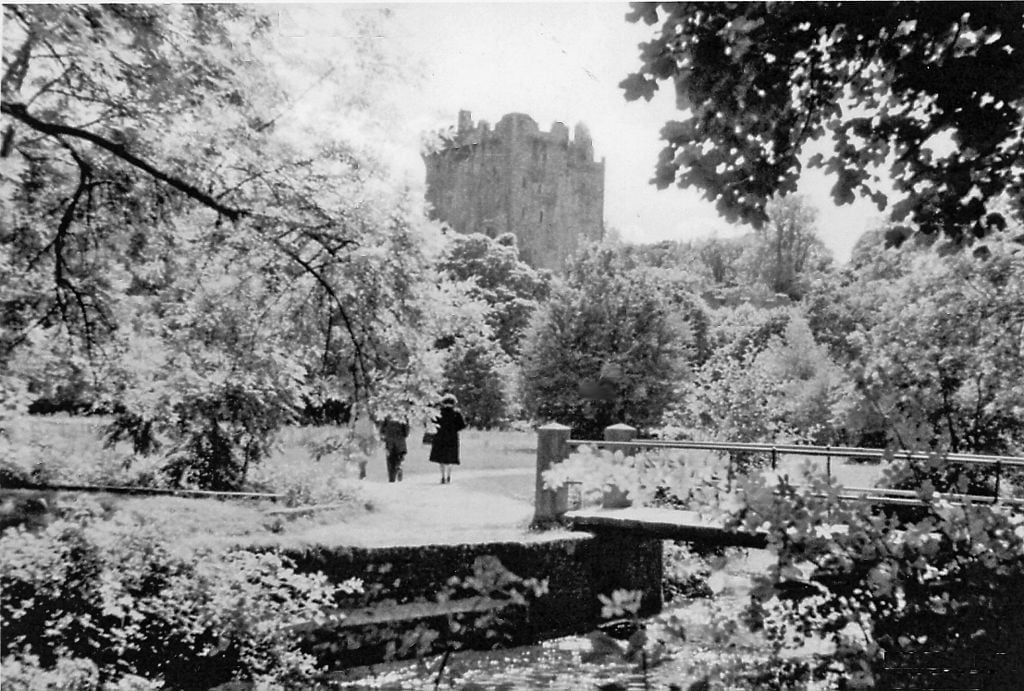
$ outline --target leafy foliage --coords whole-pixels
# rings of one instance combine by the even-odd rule
[[[466,296],[485,308],[478,323],[462,322],[463,328],[442,338],[444,365],[444,388],[457,396],[469,425],[481,428],[500,426],[517,415],[519,403],[515,362],[519,356],[523,334],[539,301],[545,299],[548,293],[551,277],[547,272],[535,270],[520,260],[514,235],[505,234],[493,239],[481,233],[452,235],[438,266],[444,274],[464,287]]]
[[[784,443],[796,441],[829,444],[845,441],[847,419],[854,399],[852,382],[828,354],[827,349],[815,342],[806,321],[799,313],[779,310],[765,312],[747,307],[733,311],[722,310],[711,336],[720,347],[695,370],[693,377],[679,388],[679,399],[666,411],[659,434],[671,438],[708,439],[727,442],[755,442]],[[744,473],[768,461],[763,454],[731,453],[733,464],[729,470]]]
[[[896,191],[906,196],[892,210],[896,220],[909,215],[914,226],[924,234],[944,233],[958,243],[1007,227],[1007,217],[990,203],[1003,195],[1016,200],[1024,195],[1024,33],[1021,6],[996,3],[963,6],[893,2],[866,13],[860,5],[817,2],[788,4],[722,3],[636,4],[628,20],[661,26],[655,38],[641,45],[641,68],[621,82],[627,99],[651,98],[663,80],[672,84],[678,107],[690,116],[666,124],[655,181],[661,189],[674,184],[701,189],[725,217],[762,226],[768,219],[765,206],[770,198],[795,192],[808,142],[830,135],[832,150],[809,161],[837,178],[831,196],[842,205],[863,194],[883,210],[889,202],[874,168],[886,166]]]
[[[831,261],[831,256],[817,235],[815,210],[801,198],[793,196],[771,201],[766,206],[768,221],[766,227],[754,234],[753,242],[743,260],[749,276],[775,294],[783,294],[798,300],[806,291],[808,277],[825,269]]]
[[[914,259],[906,275],[890,283],[890,299],[880,306],[872,322],[858,331],[855,342],[863,357],[853,369],[864,395],[886,418],[891,435],[905,448],[920,447],[984,453],[1003,453],[1024,447],[1024,433],[1020,414],[1024,407],[1024,389],[1020,385],[1024,364],[1024,253],[1011,243],[989,242],[989,259],[960,256],[939,257],[929,252]]]
[[[595,247],[583,252],[572,266],[564,285],[554,287],[549,301],[535,314],[523,351],[525,409],[536,418],[570,424],[581,438],[599,438],[606,426],[621,421],[642,429],[656,424],[672,395],[675,380],[683,374],[693,339],[689,324],[691,316],[701,310],[695,301],[689,313],[676,311],[660,285],[641,269],[629,269],[611,248]]]
[[[553,466],[543,474],[545,487],[557,490],[568,482],[580,482],[581,501],[585,504],[601,504],[603,492],[615,487],[626,493],[630,502],[636,505],[665,505],[704,508],[718,503],[720,497],[729,491],[730,475],[729,462],[712,453],[696,452],[673,449],[647,449],[638,453],[626,454],[621,450],[599,449],[588,444],[580,447],[565,460]]]
[[[546,298],[551,277],[548,272],[535,270],[520,259],[515,236],[507,233],[492,239],[481,233],[453,235],[440,263],[440,268],[456,281],[473,281],[469,296],[484,301],[491,309],[486,320],[503,351],[512,358],[519,354],[522,336],[538,303]]]
[[[453,338],[453,343],[445,352],[444,378],[446,389],[457,397],[467,425],[481,429],[488,429],[506,424],[514,415],[518,401],[515,385],[517,372],[514,362],[501,348],[498,343],[480,335],[475,334]]]
[[[333,590],[322,575],[311,576],[294,573],[287,562],[274,554],[193,552],[173,551],[154,527],[117,514],[107,519],[95,505],[81,503],[65,508],[64,515],[37,534],[20,529],[8,530],[0,540],[5,558],[0,573],[0,614],[4,624],[3,656],[35,656],[41,669],[59,668],[67,660],[85,660],[94,665],[101,683],[127,676],[144,678],[176,688],[198,688],[239,679],[281,685],[307,682],[316,668],[312,659],[298,650],[296,637],[288,625],[318,618],[333,601]]]
[[[236,6],[6,6],[2,108],[6,118],[2,150],[5,200],[0,235],[0,306],[4,315],[0,357],[11,377],[27,376],[26,363],[42,360],[52,372],[84,370],[107,409],[122,411],[120,431],[133,437],[142,452],[168,441],[198,483],[235,485],[248,466],[264,457],[275,432],[303,400],[366,400],[383,414],[426,406],[440,388],[440,359],[429,351],[469,299],[437,274],[436,263],[443,241],[439,228],[424,219],[421,203],[392,173],[383,98],[370,98],[369,85],[399,77],[373,40],[373,18],[351,21],[352,39],[303,65],[279,43],[268,16],[258,9]],[[327,99],[314,108],[346,121],[344,131],[309,117],[291,117],[302,99]],[[294,75],[313,71],[333,80],[316,92]]]
[[[925,506],[919,519],[901,525],[892,517],[863,504],[839,502],[836,489],[819,480],[802,489],[751,477],[744,488],[745,507],[732,524],[766,530],[778,563],[757,579],[746,619],[748,625],[765,633],[780,651],[820,636],[835,644],[833,650],[795,668],[822,678],[830,671],[857,682],[861,688],[933,688],[983,678],[987,688],[1009,688],[1021,674],[1020,587],[1024,558],[1024,531],[1020,526],[1022,519],[1010,508],[995,506],[956,506],[937,497],[929,483],[918,493]]]
[[[939,248],[910,243],[897,248],[878,247],[862,252],[857,265],[843,272],[835,283],[817,282],[805,302],[812,330],[857,383],[853,414],[849,421],[851,438],[869,440],[876,446],[1003,453],[1021,448],[1019,378],[1022,320],[1021,276],[1023,256],[1018,244],[994,237],[978,244],[976,256],[948,255]]]

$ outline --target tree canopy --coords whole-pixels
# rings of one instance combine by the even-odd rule
[[[128,413],[132,429],[146,437],[153,423],[201,457],[209,444],[243,450],[238,471],[265,452],[268,437],[307,398],[364,399],[382,417],[395,408],[425,407],[436,396],[441,376],[441,359],[430,351],[438,335],[464,329],[466,293],[439,274],[436,264],[444,243],[440,227],[426,220],[419,197],[389,166],[390,140],[379,83],[401,78],[380,52],[371,14],[348,20],[347,40],[311,57],[295,55],[276,42],[272,19],[258,8],[234,5],[6,5],[2,87],[0,242],[0,360],[6,374],[21,378],[41,360],[88,370],[100,400]],[[215,430],[201,440],[189,430]]]
[[[785,294],[794,299],[799,299],[805,291],[807,276],[828,266],[831,261],[831,255],[817,234],[816,210],[806,204],[802,197],[791,196],[780,199],[773,199],[767,204],[768,222],[766,226],[755,233],[748,257],[748,273],[774,293]]]
[[[554,284],[550,298],[535,312],[523,344],[524,408],[538,420],[551,420],[570,425],[581,438],[598,438],[607,425],[624,422],[646,430],[658,422],[680,378],[684,377],[689,359],[696,355],[705,318],[700,301],[677,294],[673,285],[654,278],[649,270],[610,246],[589,246],[580,251],[571,263],[565,281]]]
[[[355,391],[371,389],[381,370],[407,368],[410,349],[401,345],[422,340],[397,329],[416,327],[431,309],[419,284],[435,284],[433,262],[442,245],[438,231],[423,223],[418,200],[396,183],[372,145],[374,132],[363,129],[357,138],[303,125],[293,112],[302,94],[287,80],[288,58],[268,44],[271,20],[254,9],[228,5],[6,6],[3,85],[4,229],[1,239],[5,330],[0,341],[0,357],[6,357],[37,328],[57,327],[92,350],[144,323],[140,308],[166,327],[168,319],[189,322],[201,302],[226,310],[232,295],[249,311],[255,303],[266,306],[258,326],[250,313],[234,315],[264,336],[272,331],[307,346],[303,365],[326,365]],[[367,106],[350,94],[348,108],[337,113],[352,131]],[[209,329],[246,330],[222,315],[205,326],[204,343],[212,343]],[[354,44],[370,65],[376,57],[357,42],[372,30],[356,26]],[[364,87],[337,77],[322,90]],[[336,65],[314,65],[330,75]]]
[[[473,297],[486,303],[491,310],[486,319],[503,351],[511,357],[518,356],[521,339],[531,316],[540,301],[547,297],[551,277],[548,271],[534,269],[521,260],[515,236],[509,232],[493,239],[481,233],[454,234],[439,265],[454,281],[472,281],[473,285],[469,292]]]
[[[809,142],[830,136],[831,152],[811,156],[809,162],[837,179],[831,193],[837,204],[851,203],[857,194],[868,197],[882,210],[890,204],[878,167],[886,169],[893,188],[905,198],[892,206],[893,219],[909,221],[922,234],[943,233],[957,243],[1007,227],[1006,213],[991,204],[999,198],[1024,199],[1024,6],[1019,3],[875,3],[867,12],[863,3],[693,3],[635,4],[628,20],[662,25],[656,38],[640,45],[642,66],[621,83],[627,99],[651,98],[663,80],[673,85],[678,107],[690,116],[667,123],[660,134],[667,143],[660,155],[654,180],[659,187],[699,187],[725,217],[759,226],[767,222],[766,201],[795,191]]]

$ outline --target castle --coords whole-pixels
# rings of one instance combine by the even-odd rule
[[[561,271],[564,262],[583,243],[603,239],[604,161],[595,162],[591,137],[583,124],[577,124],[570,139],[568,128],[561,122],[554,122],[550,132],[542,132],[530,116],[516,113],[504,115],[493,129],[484,121],[474,125],[469,111],[460,111],[457,130],[440,150],[425,155],[427,191],[431,217],[446,223],[460,233],[483,233],[491,237],[510,232],[517,237],[522,259],[533,267]]]

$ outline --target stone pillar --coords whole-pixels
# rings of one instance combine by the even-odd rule
[[[547,526],[557,521],[557,492],[544,487],[542,473],[547,470],[553,465],[566,459],[569,454],[568,442],[571,431],[569,427],[555,423],[551,423],[538,428],[536,477],[535,488],[535,512],[532,526],[537,527]]]
[[[612,486],[604,491],[602,502],[603,508],[624,508],[630,506],[632,502],[625,488],[618,486]],[[617,442],[632,441],[637,435],[636,428],[622,423],[605,427],[603,440]],[[606,449],[613,452],[619,451],[625,456],[634,455],[637,451],[636,447],[628,446],[613,446]]]
[[[637,429],[629,425],[622,423],[605,427],[604,434],[604,441],[619,442],[630,441],[636,438],[637,434]],[[636,454],[636,448],[627,446],[625,447],[609,447],[610,450],[621,450],[625,456]]]

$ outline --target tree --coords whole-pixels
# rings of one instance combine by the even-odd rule
[[[659,284],[643,268],[628,268],[615,248],[593,247],[585,249],[571,264],[565,283],[554,287],[550,298],[535,314],[525,339],[523,353],[523,394],[527,412],[540,420],[551,420],[573,426],[575,434],[598,439],[606,426],[620,421],[643,429],[657,424],[692,353],[692,331],[688,326],[690,314],[675,310]]]
[[[303,399],[325,391],[336,398],[368,400],[372,409],[425,406],[437,395],[442,363],[430,350],[438,335],[450,333],[468,297],[437,274],[436,261],[444,243],[438,227],[426,221],[420,204],[385,165],[389,134],[369,89],[388,75],[371,22],[353,22],[352,41],[336,49],[359,52],[354,74],[337,54],[311,66],[275,47],[270,19],[255,8],[227,5],[6,5],[2,93],[4,178],[0,244],[0,307],[4,314],[0,361],[6,365],[26,357],[26,347],[47,356],[58,339],[81,352],[112,405],[123,407],[134,433],[161,432],[195,459],[214,447],[233,478],[268,448],[267,439]],[[294,111],[313,92],[332,106],[331,117],[345,119],[347,136]],[[246,400],[247,422],[225,414],[240,395]]]
[[[816,233],[816,212],[802,197],[784,197],[768,202],[767,211],[769,220],[767,226],[755,232],[752,244],[748,246],[746,263],[749,276],[776,294],[783,294],[797,300],[806,292],[808,275],[825,269],[831,263],[831,256]]]
[[[881,304],[874,322],[860,327],[852,339],[861,355],[851,367],[861,392],[885,419],[890,438],[904,448],[932,448],[954,452],[1015,453],[1024,448],[1024,385],[1024,255],[1016,245],[1002,241],[986,243],[991,254],[987,259],[957,255],[942,257],[932,252],[910,255],[909,271],[889,284],[887,300]]]
[[[660,155],[654,182],[659,186],[699,187],[725,217],[761,226],[768,222],[767,201],[795,192],[808,142],[831,136],[831,153],[813,156],[809,162],[837,178],[831,194],[837,203],[851,203],[857,194],[870,197],[881,211],[889,202],[873,166],[887,166],[893,187],[906,198],[891,208],[894,219],[908,219],[924,235],[943,233],[958,244],[1007,226],[1006,212],[992,208],[999,197],[1024,198],[1024,6],[1014,3],[939,4],[894,2],[875,5],[868,13],[860,3],[709,3],[635,4],[627,20],[661,25],[658,36],[641,45],[641,68],[622,82],[627,100],[650,99],[663,80],[672,83],[679,108],[690,112],[685,120],[668,122],[661,133],[667,143]]]
[[[456,395],[467,425],[480,429],[488,429],[506,424],[515,415],[518,402],[516,387],[518,369],[515,363],[488,334],[472,333],[452,339],[452,345],[445,350],[444,389]]]
[[[546,298],[551,277],[549,272],[535,270],[520,259],[515,236],[508,232],[493,239],[481,233],[453,235],[439,266],[455,281],[473,281],[469,293],[475,298],[484,301],[491,309],[486,320],[504,352],[512,358],[518,355],[523,334],[538,303]]]
[[[738,239],[724,239],[716,237],[712,237],[706,240],[696,243],[696,247],[699,258],[705,265],[710,274],[714,284],[725,285],[730,285],[738,282],[738,261],[743,253],[743,245]]]
[[[666,429],[695,438],[708,438],[732,442],[769,442],[799,440],[814,443],[835,443],[841,440],[845,419],[852,397],[852,384],[829,355],[826,348],[815,341],[805,318],[796,311],[754,309],[750,306],[723,312],[713,331],[713,341],[720,346],[695,372],[693,378],[681,388],[681,397],[665,419]]]

